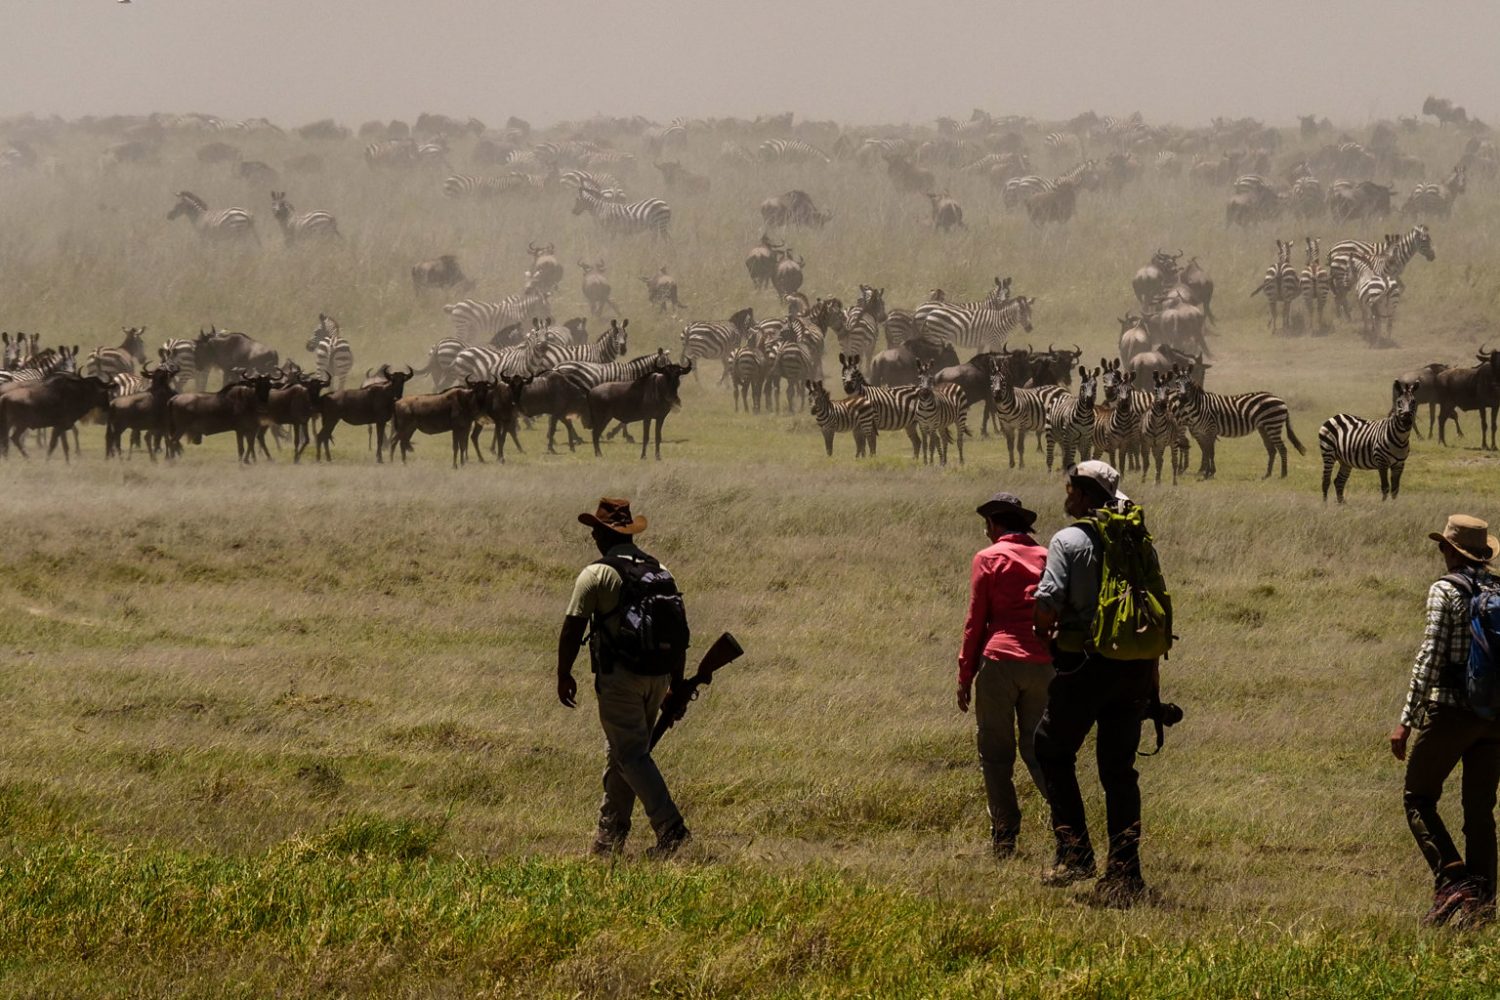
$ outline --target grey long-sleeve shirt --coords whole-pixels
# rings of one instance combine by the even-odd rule
[[[1058,614],[1058,646],[1064,650],[1081,651],[1083,639],[1090,633],[1099,598],[1100,582],[1100,563],[1098,547],[1092,535],[1082,527],[1074,525],[1058,530],[1049,543],[1045,568],[1035,596],[1038,604]]]

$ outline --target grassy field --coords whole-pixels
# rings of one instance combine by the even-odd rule
[[[1452,220],[1432,224],[1437,261],[1412,263],[1393,349],[1368,350],[1347,325],[1324,337],[1269,337],[1256,286],[1278,239],[1305,235],[1300,225],[1223,230],[1223,192],[1149,176],[1119,196],[1084,195],[1070,227],[1038,234],[972,177],[945,176],[970,226],[948,238],[930,231],[925,199],[894,194],[882,172],[859,167],[720,167],[716,140],[695,135],[681,159],[715,178],[711,195],[672,197],[674,241],[604,240],[564,197],[466,207],[442,199],[439,175],[371,176],[352,142],[324,148],[330,172],[285,184],[298,208],[334,211],[347,240],[335,249],[282,248],[266,195],[192,159],[200,138],[173,138],[157,167],[98,172],[100,138],[66,133],[44,152],[70,168],[62,176],[6,175],[0,183],[0,326],[43,331],[45,343],[115,344],[119,326],[147,324],[150,344],[214,323],[251,333],[296,357],[320,310],[338,316],[360,366],[421,361],[448,325],[437,298],[414,299],[406,271],[416,258],[456,251],[484,299],[517,290],[528,240],[555,241],[568,270],[555,315],[582,313],[575,260],[604,256],[633,335],[631,354],[676,343],[682,322],[775,303],[750,291],[740,260],[759,233],[760,199],[799,186],[838,212],[826,231],[790,236],[808,262],[808,291],[851,299],[859,281],[885,286],[889,303],[911,308],[935,285],[968,298],[1005,273],[1038,301],[1034,336],[1111,357],[1132,274],[1158,245],[1198,255],[1218,283],[1211,389],[1279,392],[1310,455],[1292,454],[1291,476],[1263,483],[1259,441],[1221,443],[1216,481],[1124,487],[1147,507],[1178,606],[1182,641],[1163,671],[1166,695],[1188,711],[1162,756],[1142,761],[1146,872],[1161,900],[1129,913],[1097,912],[1035,880],[1048,855],[1043,806],[1024,781],[1022,857],[1000,868],[990,862],[971,722],[951,704],[955,657],[980,498],[1006,487],[1041,509],[1043,538],[1062,524],[1062,482],[1036,459],[1008,470],[1002,442],[972,440],[965,467],[915,465],[892,435],[875,461],[856,462],[846,437],[829,460],[807,415],[738,415],[708,369],[667,423],[663,462],[638,462],[630,445],[548,457],[535,430],[510,462],[449,471],[446,441],[423,440],[413,466],[376,467],[360,432],[339,434],[334,465],[236,467],[228,441],[212,441],[173,466],[104,462],[101,431],[85,426],[81,461],[10,460],[0,476],[0,705],[0,992],[17,995],[776,996],[1490,996],[1499,971],[1491,932],[1419,933],[1428,880],[1400,813],[1400,769],[1385,750],[1419,634],[1424,586],[1441,570],[1425,534],[1458,509],[1495,519],[1497,458],[1468,439],[1416,443],[1399,503],[1380,504],[1373,474],[1357,474],[1345,509],[1320,501],[1315,430],[1334,411],[1383,415],[1393,376],[1430,360],[1464,363],[1493,331],[1500,196],[1476,180]],[[627,495],[653,522],[645,541],[680,577],[700,636],[732,629],[748,649],[665,742],[659,757],[698,839],[681,862],[584,861],[603,750],[590,696],[572,713],[555,704],[550,658],[572,576],[594,553],[573,516],[603,494]],[[212,253],[165,214],[179,188],[257,212],[264,248]],[[653,316],[637,278],[664,264],[679,278],[688,316]],[[1426,128],[1405,143],[1444,176],[1462,140]],[[305,143],[251,136],[245,154],[277,165]],[[1395,224],[1334,229],[1324,220],[1310,235],[1373,236]],[[639,196],[663,193],[648,164],[625,184]]]

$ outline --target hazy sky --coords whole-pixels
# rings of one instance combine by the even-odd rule
[[[621,2],[557,0],[167,0],[0,0],[0,27],[6,40],[0,64],[0,116],[28,111],[65,114],[196,110],[233,118],[263,115],[292,126],[330,114],[353,125],[372,117],[412,117],[423,109],[499,123],[513,113],[539,124],[600,113],[654,117],[795,112],[856,122],[927,121],[940,113],[965,118],[972,107],[1060,119],[1090,107],[1102,114],[1140,110],[1152,121],[1198,124],[1215,115],[1252,115],[1287,124],[1297,112],[1326,114],[1342,125],[1418,111],[1427,92],[1448,96],[1486,120],[1500,121],[1500,4],[1478,0],[1424,4],[1334,0],[1196,0],[1076,3],[889,0],[640,0]]]

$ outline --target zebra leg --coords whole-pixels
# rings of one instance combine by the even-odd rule
[[[1054,439],[1049,430],[1046,436],[1046,460],[1047,470],[1049,473],[1053,471],[1054,457]]]
[[[1391,492],[1390,476],[1387,468],[1382,466],[1378,471],[1381,487],[1382,501],[1395,498]]]
[[[957,413],[956,430],[958,461],[959,465],[964,465],[963,440],[963,436],[967,433],[965,411],[961,409]]]
[[[1342,505],[1345,501],[1345,488],[1352,474],[1352,467],[1340,461],[1340,466],[1339,471],[1335,479],[1335,487],[1337,502]]]
[[[907,424],[905,430],[912,446],[912,454],[913,458],[918,457],[921,446],[916,428],[913,424]]]

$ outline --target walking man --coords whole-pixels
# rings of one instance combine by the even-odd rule
[[[1496,882],[1497,848],[1494,812],[1500,776],[1500,723],[1476,713],[1468,704],[1467,670],[1471,646],[1470,602],[1479,589],[1499,586],[1488,565],[1500,550],[1485,521],[1463,515],[1449,516],[1443,532],[1428,535],[1437,544],[1448,574],[1432,584],[1427,595],[1425,633],[1417,654],[1401,719],[1389,737],[1393,756],[1406,762],[1404,801],[1408,824],[1435,878],[1434,901],[1423,923],[1438,926],[1456,918],[1466,924],[1493,917]],[[1465,853],[1461,857],[1437,809],[1445,781],[1460,762],[1463,766],[1461,784]]]
[[[1089,730],[1097,725],[1097,765],[1106,800],[1108,851],[1105,869],[1094,890],[1094,900],[1104,905],[1128,907],[1145,895],[1139,856],[1141,802],[1135,758],[1147,710],[1157,695],[1157,672],[1155,659],[1113,659],[1091,646],[1103,570],[1103,542],[1097,528],[1086,520],[1103,512],[1126,510],[1130,499],[1118,491],[1119,473],[1104,461],[1086,461],[1067,470],[1065,512],[1080,521],[1055,533],[1049,545],[1045,570],[1036,593],[1036,634],[1051,640],[1055,675],[1035,738],[1036,753],[1046,786],[1056,844],[1055,863],[1042,873],[1045,886],[1066,886],[1095,876],[1096,864],[1076,772],[1076,756]],[[1146,559],[1155,585],[1164,593],[1152,549]]]
[[[621,854],[629,833],[635,801],[639,798],[658,840],[645,854],[656,860],[673,856],[691,836],[650,753],[651,730],[673,685],[682,683],[686,651],[663,655],[628,648],[632,629],[625,619],[651,613],[647,596],[676,596],[676,586],[666,568],[634,544],[635,536],[647,529],[646,517],[633,517],[628,499],[602,498],[595,513],[578,515],[579,522],[588,526],[602,558],[584,568],[577,579],[558,640],[557,685],[558,700],[569,709],[576,706],[577,685],[572,675],[573,663],[589,629],[591,660],[600,719],[607,743],[607,760],[603,780],[604,794],[591,853],[599,857]]]
[[[977,728],[977,743],[987,797],[992,850],[997,860],[1014,856],[1021,814],[1012,777],[1017,748],[1039,791],[1045,788],[1034,751],[1033,736],[1045,705],[1052,674],[1050,651],[1034,631],[1035,592],[1045,564],[1047,550],[1031,537],[1036,513],[1024,507],[1019,497],[1001,491],[977,508],[991,545],[975,554],[971,569],[971,595],[959,654],[957,704],[962,713],[973,704]]]

